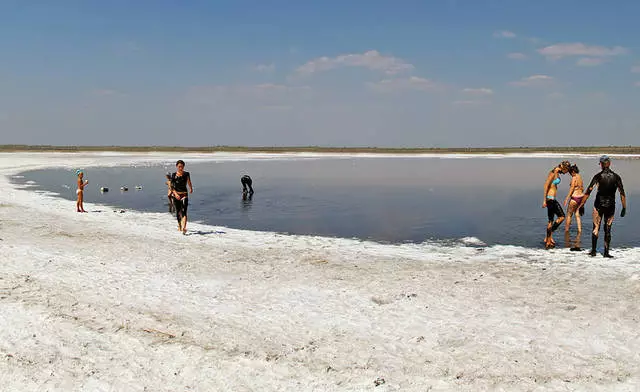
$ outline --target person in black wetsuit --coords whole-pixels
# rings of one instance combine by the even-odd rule
[[[171,175],[171,183],[173,202],[178,222],[178,230],[185,234],[186,234],[188,201],[188,194],[193,192],[192,184],[189,172],[184,171],[185,162],[179,159],[176,164],[177,171]],[[189,192],[187,192],[187,184],[189,188]]]
[[[241,183],[243,187],[243,195],[247,195],[247,188],[250,195],[254,193],[252,186],[252,181],[251,177],[247,175],[243,175],[241,178]]]
[[[615,199],[616,191],[619,191],[622,204],[621,218],[626,215],[626,197],[622,182],[621,177],[610,169],[610,158],[604,154],[600,159],[601,172],[595,175],[585,192],[585,196],[581,202],[580,207],[584,206],[594,187],[598,187],[596,198],[594,203],[593,216],[592,249],[589,256],[595,256],[598,237],[601,224],[603,220],[605,224],[604,231],[605,235],[604,242],[604,257],[612,257],[610,253],[611,229],[614,218],[615,210]]]

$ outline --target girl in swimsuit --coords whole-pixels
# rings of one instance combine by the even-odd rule
[[[556,199],[557,191],[557,187],[561,181],[560,174],[565,174],[568,172],[571,165],[568,161],[563,161],[558,166],[551,170],[545,183],[544,188],[544,198],[542,206],[543,208],[547,208],[548,217],[548,221],[545,239],[545,246],[547,249],[555,246],[555,242],[552,237],[553,233],[565,219],[565,216],[561,206]],[[554,222],[554,217],[558,217]]]
[[[77,179],[77,185],[78,187],[76,192],[77,194],[77,201],[76,205],[77,209],[77,212],[86,212],[83,207],[83,193],[84,187],[88,184],[88,180],[83,180],[83,174],[82,170],[78,170],[76,171]]]
[[[578,209],[584,197],[584,190],[583,181],[578,168],[575,164],[570,167],[569,172],[572,177],[570,189],[564,202],[564,207],[568,206],[566,223],[565,228],[565,232],[569,231],[573,215],[576,215],[577,229],[578,233],[581,233],[582,229],[581,217],[584,213],[584,207]],[[579,212],[576,214],[576,209]]]

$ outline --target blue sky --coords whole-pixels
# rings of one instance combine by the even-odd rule
[[[254,145],[392,146],[398,147],[640,145],[640,23],[640,1],[621,0],[610,4],[600,1],[502,0],[380,1],[116,1],[0,1],[0,143],[108,145]]]

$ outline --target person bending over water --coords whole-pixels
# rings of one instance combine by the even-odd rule
[[[76,204],[77,212],[81,212],[85,213],[86,211],[84,210],[83,203],[83,197],[84,187],[88,184],[88,180],[83,180],[83,175],[84,175],[82,170],[78,170],[76,171],[77,179],[77,202]]]
[[[543,208],[547,208],[548,218],[545,240],[545,246],[547,249],[555,246],[555,242],[552,237],[553,232],[557,229],[564,220],[565,216],[561,206],[556,199],[558,185],[561,181],[560,174],[566,174],[569,170],[571,164],[567,161],[563,161],[558,166],[551,170],[545,183],[544,188],[544,198],[542,206]],[[558,217],[554,222],[554,217]]]
[[[172,174],[171,181],[173,201],[176,212],[176,216],[178,221],[178,230],[186,235],[188,202],[188,194],[193,192],[192,184],[189,172],[184,171],[185,162],[179,159],[176,164],[177,171]],[[187,192],[187,184],[189,188],[189,192]]]
[[[254,192],[252,186],[252,181],[251,177],[247,175],[243,175],[241,178],[241,183],[243,187],[243,194],[247,194],[247,187],[251,196]]]
[[[566,198],[565,197],[564,205],[567,209],[567,214],[565,228],[565,232],[569,231],[573,215],[575,214],[578,234],[580,234],[582,230],[581,216],[584,215],[584,207],[580,208],[579,207],[584,196],[584,189],[582,177],[579,173],[579,168],[574,164],[569,169],[569,173],[572,177],[569,191]]]
[[[610,252],[611,230],[615,212],[615,197],[616,191],[620,191],[620,196],[623,207],[620,216],[623,217],[626,215],[626,197],[622,182],[621,177],[610,169],[610,158],[604,154],[599,160],[602,171],[595,175],[587,188],[585,195],[579,207],[583,207],[595,186],[599,187],[598,188],[593,210],[593,220],[592,247],[590,252],[590,256],[596,256],[596,250],[599,232],[603,219],[605,223],[604,231],[605,235],[604,242],[604,257],[611,258]]]

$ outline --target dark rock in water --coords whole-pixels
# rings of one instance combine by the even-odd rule
[[[385,379],[381,377],[378,377],[374,382],[374,384],[376,387],[382,385],[386,383]]]

